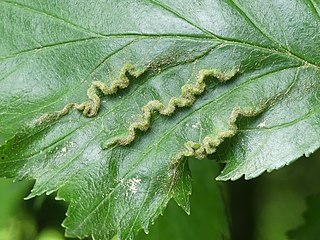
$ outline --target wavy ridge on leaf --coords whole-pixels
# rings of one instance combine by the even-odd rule
[[[239,107],[235,107],[232,112],[229,119],[229,126],[230,126],[228,130],[219,132],[216,137],[207,136],[203,139],[201,143],[196,143],[192,141],[189,141],[184,144],[186,150],[177,154],[175,160],[179,161],[185,157],[191,157],[193,156],[199,159],[204,159],[206,156],[214,153],[219,145],[223,142],[225,138],[230,138],[234,136],[237,132],[238,128],[236,124],[237,119],[241,116],[248,117],[252,117],[257,115],[264,111],[265,107],[264,106],[257,109],[243,109]]]
[[[233,78],[240,69],[234,69],[226,73],[222,73],[219,69],[204,69],[199,72],[196,82],[193,84],[186,84],[181,88],[182,94],[178,97],[172,97],[169,101],[167,105],[158,100],[154,100],[149,102],[141,108],[142,113],[141,120],[132,123],[129,127],[129,131],[128,135],[122,138],[117,139],[112,142],[121,145],[127,145],[133,142],[136,136],[137,129],[144,132],[150,128],[152,114],[157,111],[160,115],[170,116],[175,112],[176,108],[189,107],[196,101],[196,97],[204,92],[206,88],[205,80],[208,78],[216,79],[220,82],[225,82]]]
[[[218,69],[204,69],[200,70],[196,79],[196,82],[192,84],[188,83],[181,87],[181,95],[178,97],[172,97],[166,105],[158,100],[154,100],[150,101],[141,108],[141,119],[130,124],[127,136],[113,139],[101,147],[105,149],[114,144],[123,145],[128,145],[134,141],[138,130],[145,132],[150,128],[152,115],[155,111],[164,116],[171,116],[177,108],[190,107],[195,103],[196,97],[204,92],[207,86],[206,80],[210,78],[222,83],[226,82],[233,78],[240,70],[236,68],[224,73]],[[124,89],[128,87],[130,83],[128,75],[137,78],[147,71],[148,67],[138,70],[131,64],[126,64],[121,70],[119,78],[109,85],[101,81],[94,81],[88,89],[87,94],[89,101],[81,103],[68,103],[63,109],[50,114],[45,114],[30,125],[41,125],[46,122],[48,123],[53,122],[68,114],[72,109],[76,109],[82,112],[85,117],[93,117],[97,115],[101,106],[101,98],[97,92],[99,91],[106,95],[111,95],[117,93],[119,89]],[[204,148],[198,149],[195,157],[200,157],[206,153],[210,154],[213,153],[212,147],[217,145],[214,140],[208,137],[204,141]],[[198,144],[191,144],[191,146],[189,141],[186,145],[187,150],[191,148],[196,149]],[[200,150],[204,153],[199,154]]]
[[[62,110],[56,111],[53,113],[43,115],[30,124],[28,126],[35,126],[53,122],[68,114],[72,109],[76,109],[83,113],[84,116],[89,117],[93,117],[97,115],[101,106],[101,98],[96,91],[101,91],[105,95],[111,95],[117,93],[119,89],[124,89],[128,87],[130,83],[130,79],[129,79],[128,75],[137,78],[143,74],[148,68],[145,68],[140,70],[136,70],[134,66],[130,64],[125,64],[120,72],[119,79],[112,81],[110,85],[108,85],[101,81],[94,81],[88,89],[87,94],[89,100],[82,103],[70,103],[66,104]]]
[[[101,81],[94,81],[91,85],[87,91],[87,96],[91,100],[80,104],[74,104],[74,107],[80,111],[82,111],[84,115],[88,117],[92,117],[96,115],[100,109],[101,103],[101,98],[97,95],[97,90],[101,91],[105,95],[111,95],[117,93],[119,89],[124,89],[128,87],[130,83],[129,75],[135,78],[137,78],[143,74],[147,69],[147,68],[140,70],[136,70],[134,66],[130,64],[126,64],[121,70],[120,75],[118,79],[114,81],[112,81],[110,85],[108,85]]]

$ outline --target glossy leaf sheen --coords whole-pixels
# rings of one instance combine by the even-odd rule
[[[120,239],[131,239],[140,228],[147,230],[150,224],[164,209],[168,201],[173,197],[185,210],[189,211],[188,195],[192,192],[187,160],[176,156],[196,155],[191,148],[186,153],[185,142],[192,141],[200,148],[206,136],[214,139],[217,145],[226,137],[236,135],[220,155],[227,164],[219,178],[224,180],[240,178],[244,174],[248,178],[282,167],[304,154],[308,155],[319,147],[319,76],[320,54],[318,47],[320,43],[320,4],[312,0],[228,1],[211,0],[193,1],[174,0],[96,1],[51,1],[10,0],[0,2],[0,166],[0,176],[37,179],[30,197],[58,191],[58,198],[68,201],[70,205],[64,225],[68,236],[83,237],[92,235],[95,239],[110,239],[118,232]],[[142,107],[152,100],[158,100],[166,104],[173,97],[180,97],[183,85],[197,82],[201,70],[211,70],[227,73],[237,70],[237,74],[225,84],[208,77],[205,89],[192,106],[179,108],[170,116],[163,116],[155,112],[152,116],[150,129],[142,133],[128,146],[108,145],[110,140],[127,136],[130,124],[140,120]],[[102,104],[97,115],[89,119],[73,109],[64,117],[43,118],[44,114],[61,110],[69,103],[82,103],[87,101],[86,91],[96,79],[108,84],[118,79],[124,67],[129,64],[144,73],[136,77],[130,75],[130,86],[112,95],[101,96]],[[238,132],[235,123],[236,118],[239,122]],[[243,114],[248,121],[240,119]]]

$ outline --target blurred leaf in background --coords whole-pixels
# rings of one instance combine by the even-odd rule
[[[255,216],[256,226],[254,239],[261,240],[289,240],[287,232],[294,228],[298,227],[304,223],[303,213],[306,211],[307,207],[306,201],[309,197],[320,193],[320,179],[319,175],[320,163],[320,151],[318,151],[309,157],[303,157],[291,165],[278,171],[275,171],[269,174],[265,174],[256,180],[255,195]],[[311,202],[314,211],[313,215],[319,219],[312,223],[311,219],[307,220],[307,225],[312,225],[320,231],[320,197],[318,202]],[[302,238],[302,234],[294,240],[307,240],[320,239],[320,234],[315,238]]]
[[[30,240],[34,239],[36,233],[36,229],[34,221],[26,212],[24,208],[24,202],[23,198],[27,195],[30,190],[32,182],[27,181],[12,183],[12,179],[6,179],[0,178],[0,195],[1,199],[0,210],[0,240],[18,240],[22,239],[26,240],[30,239]]]
[[[208,160],[204,160],[200,161],[195,159],[189,159],[193,182],[192,180],[193,191],[191,197],[191,214],[187,215],[175,202],[171,201],[164,213],[155,223],[155,225],[150,228],[150,233],[147,235],[141,232],[137,239],[140,240],[161,240],[166,239],[171,240],[185,240],[208,239],[229,239],[229,225],[227,219],[228,219],[223,199],[221,184],[213,179],[219,174],[219,167],[215,162]]]
[[[33,184],[33,181],[12,182],[12,179],[8,179],[0,178],[0,196],[1,200],[0,209],[0,240],[64,240],[63,231],[61,224],[64,217],[64,213],[66,210],[66,205],[60,201],[59,202],[55,201],[53,197],[46,196],[42,196],[39,198],[26,201],[24,199],[29,193]]]
[[[308,206],[307,210],[304,214],[305,221],[304,225],[301,226],[295,230],[289,232],[290,239],[295,240],[318,240],[320,236],[320,194],[308,198],[307,202]]]
[[[303,158],[288,167],[268,174],[264,174],[259,178],[248,181],[239,180],[239,181],[223,183],[214,181],[214,177],[219,173],[219,167],[215,162],[208,160],[199,161],[194,159],[189,160],[193,181],[193,193],[191,197],[191,216],[187,215],[175,202],[171,201],[163,216],[159,218],[151,228],[148,235],[141,232],[136,240],[192,240],[196,239],[215,240],[243,240],[244,235],[238,234],[237,228],[247,228],[246,231],[252,232],[252,239],[257,240],[314,240],[318,239],[320,228],[320,196],[310,198],[304,220],[303,215],[307,208],[306,198],[319,193],[320,178],[318,172],[320,165],[320,151],[307,158]],[[44,196],[26,201],[22,200],[30,190],[32,182],[20,182],[14,183],[7,179],[0,179],[0,194],[1,198],[0,211],[0,240],[64,240],[62,224],[66,207],[64,202],[54,200],[54,196]],[[231,239],[230,237],[228,220],[230,215],[225,212],[231,212]],[[289,238],[287,232],[293,229],[297,230],[290,231]]]

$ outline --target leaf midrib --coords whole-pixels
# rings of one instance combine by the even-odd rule
[[[119,34],[112,34],[95,37],[83,38],[66,41],[44,45],[41,47],[26,49],[6,56],[0,57],[0,61],[16,57],[21,54],[37,51],[41,51],[49,49],[53,47],[58,47],[66,45],[71,45],[77,42],[86,41],[97,39],[101,39],[106,40],[109,38],[130,38],[134,37],[142,39],[159,38],[183,38],[193,40],[191,39],[198,40],[207,40],[205,41],[212,40],[219,41],[223,44],[236,45],[254,49],[270,52],[277,54],[284,55],[291,58],[294,58],[316,68],[320,68],[320,66],[288,51],[289,50],[281,51],[276,49],[245,42],[234,39],[221,38],[217,38],[210,36],[205,35],[181,34],[149,34],[127,33]]]
[[[86,34],[90,33],[95,34],[89,38],[127,37],[148,37],[146,38],[155,37],[173,37],[203,39],[209,39],[218,40],[225,44],[242,45],[249,47],[272,52],[280,54],[284,54],[290,57],[296,58],[297,60],[302,61],[306,64],[319,68],[320,67],[317,63],[311,62],[296,54],[288,50],[281,51],[278,49],[269,48],[262,45],[258,45],[251,43],[231,38],[219,36],[204,28],[195,24],[191,21],[182,16],[174,11],[170,8],[164,8],[164,6],[160,4],[163,9],[168,11],[197,29],[204,33],[204,35],[188,34],[156,34],[134,33],[130,33],[106,34],[95,32],[90,29],[85,28],[72,22],[50,13],[42,11],[20,3],[13,2],[9,2],[5,0],[2,0],[2,2],[13,5],[19,6],[25,10],[33,11],[40,14],[44,14],[50,17],[58,20],[63,22],[68,25],[71,25]],[[271,38],[267,35],[259,28],[258,28],[246,14],[239,13],[252,23],[252,25],[271,41],[279,46],[279,43]],[[159,5],[158,1],[154,0],[147,0],[148,2]],[[32,51],[42,49],[41,47],[36,49],[25,50],[24,52]],[[49,45],[45,45],[42,47],[45,48],[50,47],[50,45],[55,45],[54,43]],[[72,40],[73,42],[78,40]],[[239,10],[240,8],[236,5]],[[63,42],[60,44],[64,44]],[[1,56],[0,60],[2,60]]]

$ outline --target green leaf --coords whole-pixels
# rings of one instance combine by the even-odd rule
[[[320,202],[320,195],[318,195],[308,198],[307,205],[308,206],[307,210],[304,215],[305,220],[305,224],[302,226],[294,230],[289,232],[290,239],[305,240],[315,240],[319,238],[320,232],[320,214],[319,210]]]
[[[65,223],[67,236],[83,238],[90,235],[97,239],[110,239],[117,233],[121,239],[131,239],[139,229],[148,230],[150,224],[164,209],[171,197],[188,212],[191,187],[187,156],[202,158],[215,152],[220,143],[238,133],[233,142],[223,155],[229,162],[219,179],[235,179],[244,174],[248,177],[256,176],[265,170],[271,170],[289,163],[300,156],[314,151],[319,145],[319,74],[320,54],[318,47],[320,42],[318,4],[311,1],[293,0],[275,1],[224,1],[212,0],[200,1],[154,0],[118,1],[51,1],[0,1],[0,135],[0,175],[18,179],[33,178],[36,182],[30,197],[58,191],[58,199],[63,199],[70,203]],[[236,121],[240,118],[254,116],[258,124],[240,124],[239,132]]]
[[[170,202],[162,217],[160,217],[150,229],[150,233],[147,235],[143,233],[138,235],[137,239],[142,240],[157,240],[166,239],[183,240],[206,239],[230,239],[226,212],[223,203],[220,185],[214,182],[214,173],[218,174],[219,168],[210,161],[206,160],[201,162],[194,161],[190,161],[190,169],[192,172],[192,182],[193,192],[190,199],[191,205],[191,212],[190,216],[185,213],[177,205],[172,202]],[[209,217],[205,217],[209,212]]]
[[[26,182],[13,184],[11,180],[7,179],[0,179],[0,194],[1,198],[0,213],[1,213],[0,218],[0,228],[2,228],[7,224],[9,219],[14,217],[18,211],[17,210],[18,207],[23,200],[24,195],[30,190],[30,183]]]
[[[256,177],[265,171],[269,172],[289,164],[303,155],[308,156],[319,148],[320,139],[319,120],[319,53],[316,49],[319,43],[313,39],[318,39],[320,26],[320,3],[313,1],[283,1],[279,2],[275,1],[261,2],[260,7],[252,8],[253,4],[248,1],[243,1],[242,5],[246,10],[248,16],[252,16],[260,24],[265,21],[265,25],[274,33],[288,52],[294,52],[295,55],[305,60],[305,65],[296,69],[295,75],[291,85],[284,94],[275,101],[269,107],[268,111],[263,112],[259,117],[251,119],[246,119],[240,124],[237,136],[228,144],[228,148],[222,148],[222,158],[227,164],[221,175],[217,178],[220,180],[237,179],[244,175],[248,179]],[[270,26],[277,26],[272,31]],[[307,63],[309,60],[313,62],[311,65]],[[270,8],[274,11],[265,11]],[[264,17],[260,18],[263,11]],[[305,37],[309,39],[304,42]],[[312,32],[315,34],[312,38]],[[231,147],[232,151],[228,151]]]
[[[279,171],[275,171],[270,174],[262,176],[247,183],[248,184],[255,183],[254,198],[254,209],[255,215],[254,220],[256,224],[255,233],[255,239],[264,240],[271,240],[275,239],[280,240],[288,240],[287,232],[303,224],[302,214],[306,208],[305,200],[308,196],[313,195],[319,192],[319,188],[320,180],[318,176],[320,164],[319,157],[319,149],[316,153],[311,155],[310,158],[303,157],[293,164]]]
[[[21,239],[34,239],[36,232],[36,225],[33,218],[27,215],[22,203],[23,203],[23,197],[31,190],[32,182],[24,181],[26,182],[12,183],[12,179],[6,179],[0,178],[0,194],[1,198],[0,211],[0,239],[4,240]]]

